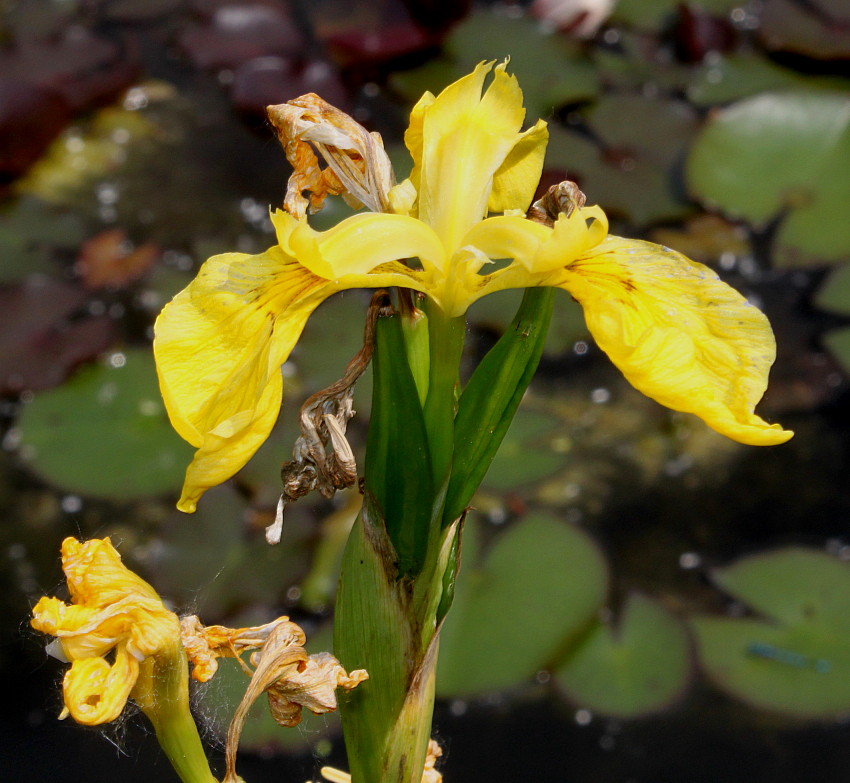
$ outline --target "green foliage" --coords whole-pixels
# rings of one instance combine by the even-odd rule
[[[445,502],[444,525],[452,522],[463,512],[487,471],[510,425],[538,365],[545,341],[553,307],[554,290],[550,288],[532,288],[526,290],[513,321],[500,339],[479,364],[461,395],[455,420],[454,463]]]
[[[720,688],[756,707],[803,717],[830,718],[850,712],[850,564],[818,551],[797,547],[789,547],[748,557],[714,573],[715,582],[727,593],[750,608],[757,616],[741,618],[698,617],[691,621],[696,634],[700,659],[706,672]]]
[[[648,99],[642,96],[620,94],[601,98],[585,115],[592,137],[558,126],[551,127],[546,163],[548,169],[565,169],[568,178],[577,179],[591,202],[627,217],[636,224],[682,217],[692,210],[677,190],[675,173],[696,130],[696,118],[693,111],[682,101]]]
[[[434,493],[430,452],[423,414],[414,380],[407,362],[398,359],[407,355],[399,315],[378,318],[375,330],[375,349],[372,360],[373,374],[373,399],[364,476],[366,491],[373,495],[386,525],[388,535],[398,556],[399,575],[417,574],[424,564],[432,515]]]
[[[846,205],[850,200],[850,179],[846,174],[850,167],[850,102],[846,94],[824,91],[817,92],[786,91],[764,93],[734,104],[711,115],[691,150],[687,166],[688,186],[699,199],[733,217],[747,219],[759,228],[786,212],[776,236],[775,259],[780,266],[805,266],[838,261],[850,253],[850,223],[846,218]]]
[[[136,350],[123,353],[122,366],[100,365],[87,367],[62,386],[39,394],[21,415],[22,449],[33,470],[50,482],[67,491],[122,500],[176,491],[181,487],[183,470],[191,458],[192,450],[171,428],[159,393],[153,359],[149,351]]]
[[[526,17],[514,18],[483,10],[469,16],[452,30],[444,44],[444,56],[412,71],[395,73],[391,78],[392,85],[412,101],[416,101],[427,89],[435,94],[450,83],[467,74],[480,62],[510,57],[510,72],[516,75],[523,90],[525,106],[530,117],[549,116],[557,107],[594,97],[600,89],[597,74],[578,46],[565,37],[543,31],[536,21]]]
[[[548,443],[554,430],[563,425],[559,419],[547,413],[524,409],[520,409],[513,421],[483,480],[483,486],[502,492],[519,488],[552,475],[565,465],[569,457],[548,447]]]
[[[578,528],[543,514],[529,517],[517,523],[500,536],[482,559],[476,551],[473,522],[467,524],[462,552],[462,566],[452,609],[447,615],[442,632],[438,692],[445,697],[466,696],[515,686],[527,681],[550,661],[590,623],[605,599],[608,578],[605,560],[595,543]]]
[[[681,621],[653,599],[637,594],[628,597],[616,624],[598,621],[555,672],[556,683],[577,703],[596,712],[623,717],[635,717],[664,708],[682,694],[690,679],[691,667],[690,646],[687,633]]]

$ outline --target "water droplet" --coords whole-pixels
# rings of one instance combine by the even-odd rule
[[[545,670],[541,670],[536,673],[535,678],[536,682],[540,684],[547,684],[551,679],[551,675],[549,671]]]
[[[286,593],[287,600],[294,602],[300,599],[302,592],[300,587],[296,585],[289,587]]]
[[[599,404],[604,404],[610,401],[611,395],[610,390],[602,387],[593,390],[590,395],[592,403]]]
[[[573,352],[577,355],[584,355],[589,351],[589,346],[587,342],[582,340],[578,340],[573,347]]]
[[[450,703],[449,710],[452,715],[456,717],[459,717],[463,715],[467,712],[468,706],[467,702],[462,700],[456,699]]]
[[[80,511],[83,505],[82,500],[79,496],[73,495],[67,495],[62,498],[60,505],[62,509],[65,513],[76,513]]]
[[[581,726],[586,726],[590,724],[593,718],[592,711],[585,709],[580,709],[576,711],[574,718],[577,724]]]
[[[116,368],[120,368],[126,365],[126,355],[120,352],[115,352],[108,357],[108,362],[111,367]]]
[[[697,553],[693,552],[685,552],[680,555],[679,560],[679,566],[685,570],[691,570],[699,567],[702,562],[701,556]]]

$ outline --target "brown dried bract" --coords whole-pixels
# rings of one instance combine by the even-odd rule
[[[304,706],[319,715],[337,709],[335,690],[338,686],[350,690],[369,677],[365,670],[354,670],[349,675],[329,652],[309,656],[304,648],[306,637],[302,629],[286,617],[281,617],[272,623],[253,629],[238,629],[242,631],[268,630],[266,637],[249,659],[254,671],[244,665],[251,677],[250,682],[229,726],[226,745],[226,775],[221,783],[236,783],[240,780],[235,771],[236,752],[244,723],[254,701],[264,692],[268,694],[271,712],[276,721],[283,726],[294,726],[300,723],[302,710]],[[220,649],[230,649],[230,642],[236,643],[234,637],[224,633],[219,637],[213,634],[211,638],[226,638]],[[246,645],[253,641],[252,634],[236,635]]]
[[[364,205],[376,212],[388,211],[388,193],[394,183],[392,168],[379,134],[369,132],[352,118],[313,93],[309,93],[286,103],[267,107],[267,113],[294,171],[290,177],[284,202],[284,209],[299,219],[305,217],[308,207],[312,213],[320,210],[327,195],[341,195],[351,207],[358,208]],[[321,167],[317,151],[327,165],[326,169]]]
[[[567,180],[550,187],[544,196],[534,202],[527,212],[527,217],[531,220],[551,227],[560,214],[565,214],[567,218],[577,209],[581,209],[586,204],[586,197],[575,182]]]

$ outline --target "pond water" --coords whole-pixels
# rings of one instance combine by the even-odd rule
[[[235,480],[210,492],[193,518],[173,509],[190,449],[171,431],[158,396],[150,353],[153,318],[211,254],[260,251],[274,242],[267,207],[281,204],[289,169],[262,108],[314,90],[382,134],[402,178],[407,164],[401,138],[410,106],[425,88],[436,91],[480,60],[509,56],[524,88],[529,119],[544,115],[553,130],[544,184],[570,176],[611,215],[613,232],[666,243],[712,267],[769,314],[779,354],[760,413],[797,433],[783,446],[761,450],[727,442],[694,419],[662,409],[629,387],[587,336],[578,305],[562,295],[538,375],[474,504],[456,629],[447,629],[435,726],[446,781],[545,779],[609,783],[843,781],[850,766],[850,615],[843,611],[850,561],[850,422],[847,393],[850,240],[836,206],[850,196],[833,174],[850,166],[847,89],[840,66],[850,51],[849,25],[825,4],[707,2],[692,5],[621,3],[611,18],[555,17],[557,3],[515,4],[452,8],[411,0],[293,2],[220,0],[116,0],[93,3],[22,0],[3,11],[4,48],[0,50],[0,320],[2,558],[0,770],[9,780],[170,780],[172,774],[139,714],[101,731],[56,721],[62,669],[28,625],[28,609],[44,594],[62,594],[58,549],[64,536],[112,536],[124,558],[182,612],[200,612],[208,624],[247,625],[290,612],[319,643],[328,638],[335,572],[355,498],[306,499],[288,512],[282,544],[270,549],[262,536],[278,502],[280,463],[290,458],[299,402],[336,379],[357,348],[366,299],[355,291],[322,305],[284,371],[288,400],[272,437]],[[306,780],[324,763],[346,766],[335,720],[323,718],[283,736],[258,709],[238,764],[245,781]],[[738,657],[712,652],[701,619],[788,621],[783,607],[796,602],[812,610],[816,632],[793,624],[785,636],[758,626]],[[734,136],[767,99],[782,117],[807,108],[795,158],[765,129],[761,149]],[[471,310],[467,354],[470,369],[509,321],[519,300],[501,294]],[[195,698],[219,770],[223,729],[239,680],[233,671]],[[780,551],[813,558],[754,589],[741,587],[730,568]],[[356,392],[352,438],[359,455],[364,441],[371,382],[366,377]],[[578,593],[598,584],[591,620],[561,633]],[[504,607],[504,631],[473,622],[488,600]],[[742,175],[720,195],[709,172],[738,166]],[[324,228],[349,212],[334,202],[315,221]],[[591,638],[600,645],[587,670],[575,668]],[[515,551],[516,572],[499,571],[498,551]],[[629,636],[623,628],[635,605],[646,611]],[[535,621],[527,635],[511,636],[524,617]]]

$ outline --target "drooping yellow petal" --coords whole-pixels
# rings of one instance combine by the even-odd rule
[[[515,78],[506,73],[504,63],[493,68],[492,63],[481,63],[472,73],[450,85],[428,105],[423,106],[421,168],[416,170],[419,175],[419,202],[418,217],[433,227],[449,251],[455,250],[461,237],[477,222],[485,216],[495,175],[516,145],[524,116],[521,91]],[[483,81],[493,69],[493,81],[482,96]],[[418,133],[410,137],[417,142]]]
[[[771,445],[787,441],[793,435],[776,424],[770,425],[754,414],[754,407],[765,391],[769,369],[775,358],[775,341],[766,317],[706,267],[664,247],[645,242],[609,237],[587,256],[567,265],[557,283],[582,304],[589,329],[599,345],[636,388],[671,409],[696,414],[715,430],[739,442],[754,445]]]
[[[122,645],[116,650],[114,663],[110,664],[102,657],[87,658],[74,661],[63,680],[63,696],[66,709],[77,722],[86,725],[97,725],[114,720],[121,714],[138,677],[139,663]]]

